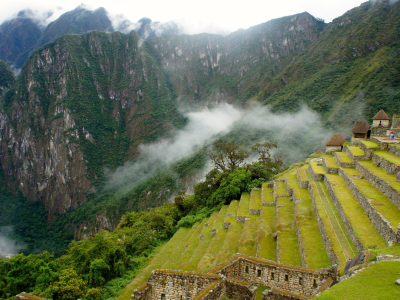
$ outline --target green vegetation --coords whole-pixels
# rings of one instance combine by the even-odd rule
[[[322,165],[318,165],[318,164],[322,164],[321,162],[313,161],[312,161],[308,164],[310,165],[312,169],[315,174],[326,174],[326,173]]]
[[[307,268],[316,269],[325,268],[331,265],[331,263],[326,251],[324,245],[317,221],[314,213],[310,195],[307,189],[301,189],[296,177],[295,173],[287,175],[287,180],[290,188],[293,189],[295,204],[295,214],[305,256],[305,260]]]
[[[276,181],[274,187],[274,195],[277,196],[287,196],[286,184],[286,180],[284,181]]]
[[[258,230],[260,225],[260,215],[250,215],[248,220],[246,219],[240,238],[239,243],[238,253],[250,256],[257,257]]]
[[[328,167],[329,168],[339,168],[339,167],[334,157],[329,156],[325,156],[323,159],[325,160]]]
[[[274,236],[276,233],[276,206],[263,206],[261,211],[260,222],[260,226],[258,232],[258,248],[257,257],[259,258],[271,260],[273,261],[277,261],[276,250],[277,250],[276,246],[277,242]]]
[[[380,147],[379,145],[371,141],[361,141],[361,143],[365,145],[368,149],[379,149]]]
[[[262,186],[262,195],[263,197],[262,202],[265,203],[272,203],[274,202],[273,193],[273,188],[268,188],[268,183],[264,183]]]
[[[326,300],[337,299],[385,299],[395,299],[400,298],[400,290],[398,286],[393,283],[399,278],[400,272],[400,261],[385,261],[372,265],[346,280],[336,285],[324,292],[318,297],[316,299]]]
[[[255,190],[254,189],[251,191],[250,198],[251,198],[250,203],[250,209],[260,210],[262,206],[261,199],[261,189]]]
[[[348,148],[353,155],[356,156],[365,156],[365,154],[363,150],[361,148],[353,146],[348,146]]]
[[[296,222],[295,224],[293,205],[289,197],[279,197],[277,200],[277,221],[276,226],[278,234],[277,241],[279,249],[280,261],[281,263],[294,265],[295,266],[302,266],[302,264],[298,239],[296,233]]]
[[[352,164],[353,162],[349,156],[348,156],[346,152],[336,152],[336,153],[339,157],[339,159],[341,163]]]
[[[244,224],[245,223],[232,222],[231,227],[227,230],[228,232],[222,245],[214,261],[213,266],[215,266],[219,264],[228,259],[237,253],[238,253],[239,245],[238,241],[240,240],[241,234],[243,230]]]
[[[339,202],[355,234],[365,248],[365,249],[376,248],[386,248],[386,243],[377,231],[370,221],[367,215],[362,208],[358,202],[347,187],[343,179],[339,175],[335,174],[326,175]]]
[[[390,152],[384,151],[374,151],[374,155],[375,154],[383,158],[389,162],[393,164],[399,165],[400,163],[400,157],[392,154]]]
[[[237,215],[240,216],[248,216],[249,214],[250,196],[250,194],[248,193],[243,193],[240,200]]]
[[[400,191],[400,182],[396,182],[396,175],[393,175],[389,174],[384,170],[374,165],[375,164],[371,161],[359,161],[358,163],[364,167],[373,174],[379,177],[389,183],[392,188],[397,191]]]

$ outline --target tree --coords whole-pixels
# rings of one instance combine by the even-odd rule
[[[231,143],[223,143],[215,142],[213,148],[209,153],[209,157],[213,162],[216,168],[223,172],[228,172],[226,171],[232,172],[236,169],[242,164],[244,160],[250,156],[250,152],[240,149],[239,145]]]
[[[265,167],[269,167],[271,160],[270,150],[273,146],[275,148],[278,146],[274,143],[272,143],[266,142],[261,144],[259,143],[253,145],[252,150],[258,152],[259,154],[259,162]]]

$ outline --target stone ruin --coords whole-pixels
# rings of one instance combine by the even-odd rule
[[[268,287],[263,293],[262,299],[309,299],[320,293],[337,282],[337,265],[322,270],[314,270],[282,264],[275,262],[237,254],[230,259],[217,266],[206,273],[199,273],[168,270],[153,270],[147,282],[134,291],[131,300],[164,299],[175,299],[216,300],[224,296],[233,299],[255,299],[258,285]]]

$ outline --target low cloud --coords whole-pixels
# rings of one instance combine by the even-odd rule
[[[10,226],[6,226],[4,227],[0,227],[0,256],[3,257],[9,258],[16,254],[17,254],[26,247],[23,244],[12,239],[11,239],[10,235],[12,234],[12,227]]]

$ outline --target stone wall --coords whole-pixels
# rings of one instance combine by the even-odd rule
[[[326,173],[330,174],[334,174],[338,173],[338,168],[329,168],[325,158],[324,156],[322,159],[322,164]]]
[[[348,232],[357,250],[357,251],[361,252],[361,251],[365,250],[363,246],[355,234],[352,227],[347,218],[339,202],[327,177],[326,176],[324,181],[330,196],[332,199],[335,205]]]
[[[326,146],[326,152],[342,151],[340,150],[342,150],[342,146]]]
[[[396,145],[389,145],[388,147],[388,151],[394,155],[399,156],[400,156],[400,148],[397,148]]]
[[[256,298],[257,291],[257,287],[251,285],[245,282],[241,282],[236,280],[230,280],[228,279],[224,281],[225,285],[225,292],[224,296],[225,296],[230,299],[249,300],[255,300]]]
[[[364,152],[366,156],[366,159],[369,160],[372,158],[372,153],[377,149],[372,148],[368,148],[364,143],[360,143],[359,146]]]
[[[324,174],[316,174],[313,170],[311,164],[309,164],[308,168],[312,177],[313,180],[319,181],[324,179]]]
[[[297,295],[292,293],[287,292],[274,288],[270,289],[272,290],[266,290],[264,291],[262,296],[262,300],[291,300],[306,299],[310,299],[310,297],[302,296]]]
[[[297,174],[297,179],[299,183],[301,188],[307,188],[309,184],[309,181],[308,180],[304,181],[302,180],[299,169],[297,169],[296,176]]]
[[[356,165],[356,170],[363,175],[366,180],[368,181],[385,195],[400,209],[400,196],[399,192],[393,189],[390,184],[381,178],[376,175],[375,175],[366,168],[360,164],[358,162]]]
[[[375,164],[377,166],[383,169],[389,174],[397,174],[399,171],[400,173],[400,165],[393,163],[390,162],[384,158],[376,154],[373,154],[372,156],[372,160]]]
[[[383,215],[382,215],[371,205],[366,196],[359,191],[352,178],[347,175],[343,170],[339,170],[339,175],[343,178],[347,185],[350,190],[362,207],[367,214],[369,218],[381,235],[385,240],[389,246],[392,244],[397,242],[397,234],[390,225],[390,224]]]
[[[139,287],[140,288],[135,289],[131,299],[133,300],[144,299],[144,300],[151,299],[152,295],[152,287],[150,284],[146,283]]]
[[[195,300],[218,300],[222,298],[225,294],[225,286],[223,280],[222,280],[215,282],[210,285],[201,293],[197,295],[194,299]]]
[[[388,125],[386,126],[384,126],[384,128],[378,127],[379,126],[379,122],[378,120],[378,124],[372,126],[375,126],[371,128],[371,136],[379,136],[383,137],[388,135],[387,134],[389,128],[385,128],[386,127],[388,127]],[[387,122],[389,122],[388,120]]]
[[[379,145],[380,146],[380,150],[387,150],[388,148],[388,143],[384,142],[382,142],[374,137],[372,136],[371,135],[370,141],[371,141]]]
[[[345,151],[350,158],[355,164],[357,162],[355,161],[362,160],[366,160],[366,156],[365,155],[361,156],[353,155],[353,154],[350,149],[349,147],[345,147]]]
[[[353,163],[344,163],[340,161],[340,157],[337,152],[336,154],[335,152],[334,156],[337,163],[340,167],[346,167],[353,168],[355,167],[355,163],[351,162]]]

